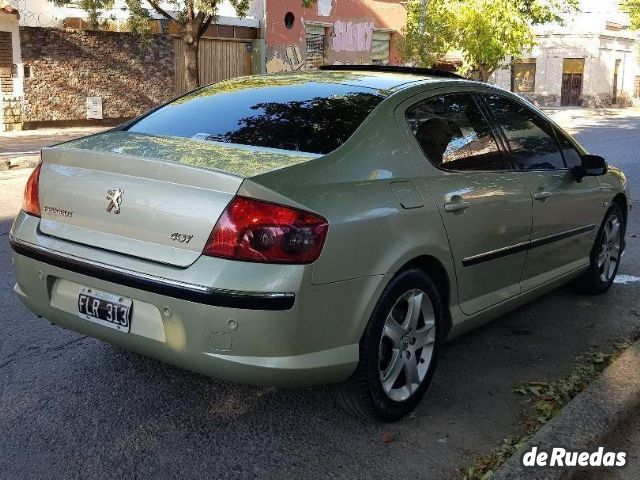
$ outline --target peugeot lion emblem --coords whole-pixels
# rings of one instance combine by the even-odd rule
[[[107,196],[106,198],[108,202],[106,209],[107,212],[112,212],[112,210],[114,214],[120,214],[120,207],[122,202],[124,191],[118,188],[112,190],[108,190]]]

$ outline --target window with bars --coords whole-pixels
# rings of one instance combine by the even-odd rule
[[[390,53],[390,33],[374,31],[371,50],[371,63],[374,65],[389,65]]]
[[[306,60],[305,65],[307,70],[317,69],[324,64],[325,50],[325,37],[324,33],[320,34],[307,32],[306,37]]]
[[[517,62],[512,65],[512,70],[511,87],[512,92],[520,93],[531,92],[535,92],[536,63],[536,59],[528,59],[528,60]]]
[[[0,34],[0,93],[13,93],[13,67],[12,44],[12,33],[3,31]]]

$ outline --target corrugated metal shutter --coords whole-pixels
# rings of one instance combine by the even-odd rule
[[[390,56],[390,33],[386,32],[378,32],[374,31],[373,36],[371,55],[371,63],[375,65],[388,65]]]

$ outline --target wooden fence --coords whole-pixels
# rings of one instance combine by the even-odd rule
[[[251,74],[251,43],[237,40],[224,40],[201,38],[199,48],[199,68],[200,84],[203,85],[227,79]],[[184,58],[184,48],[182,42],[178,37],[175,41],[176,83],[176,93],[182,93],[186,91],[184,76],[185,67]]]

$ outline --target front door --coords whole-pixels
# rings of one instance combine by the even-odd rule
[[[499,95],[486,95],[485,99],[502,130],[510,148],[512,158],[520,175],[520,183],[528,188],[533,198],[533,216],[530,248],[522,277],[522,287],[523,291],[540,285],[582,266],[587,263],[597,226],[598,217],[602,214],[598,192],[601,186],[597,177],[585,177],[581,183],[577,183],[571,169],[581,164],[580,155],[567,137],[541,116],[523,104]]]
[[[471,95],[457,93],[433,96],[415,104],[407,110],[406,118],[416,141],[412,146],[421,160],[429,161],[442,171],[439,175],[430,177],[423,182],[423,187],[429,191],[438,207],[448,236],[456,271],[459,303],[464,313],[471,315],[517,295],[520,291],[520,279],[530,236],[532,209],[531,195],[525,186],[520,183],[518,173],[514,172],[504,151],[499,148],[493,130]]]
[[[618,98],[618,90],[619,72],[621,61],[620,59],[616,59],[615,62],[613,80],[613,87],[612,102],[613,104],[617,104]]]
[[[561,106],[580,106],[581,100],[582,89],[584,69],[584,59],[577,58],[573,59],[564,59],[563,66],[563,73],[561,91]]]
[[[0,93],[13,93],[13,74],[12,70],[13,66],[12,43],[12,32],[0,31]]]

